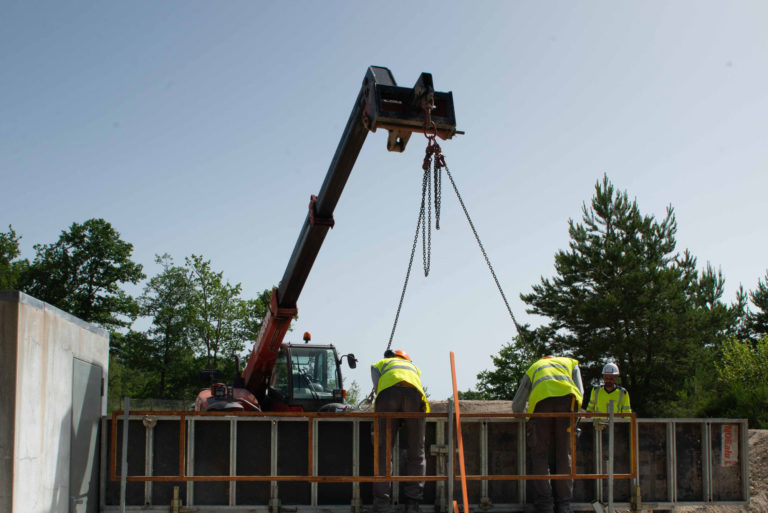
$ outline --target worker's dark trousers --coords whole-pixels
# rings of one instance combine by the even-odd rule
[[[394,444],[395,436],[401,425],[405,425],[407,433],[407,463],[408,475],[412,476],[425,475],[426,466],[425,453],[425,418],[411,418],[399,419],[393,418],[391,439]],[[406,386],[393,386],[381,391],[376,398],[375,412],[425,412],[425,407],[421,394],[417,389]],[[379,469],[380,475],[385,475],[387,458],[391,458],[391,454],[386,455],[386,419],[382,419],[379,424]],[[374,505],[388,504],[391,500],[392,482],[377,482],[373,484]],[[424,482],[408,482],[404,490],[407,502],[421,502],[423,497]]]
[[[527,430],[529,451],[531,456],[532,466],[532,474],[538,475],[555,474],[569,474],[571,465],[570,436],[568,429],[571,421],[567,416],[558,418],[531,418],[528,422]],[[534,502],[536,513],[571,513],[571,502],[573,490],[573,481],[569,479],[565,480],[547,480],[543,479],[533,481],[535,491]],[[534,413],[560,412],[570,412],[572,398],[567,396],[549,398],[539,401],[536,405]]]

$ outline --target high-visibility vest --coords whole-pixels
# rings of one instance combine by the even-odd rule
[[[429,403],[423,390],[420,377],[422,372],[411,362],[397,357],[392,358],[384,358],[372,366],[378,374],[377,395],[383,390],[390,387],[398,384],[404,382],[411,386],[419,391],[426,406],[426,412],[430,412]]]
[[[531,383],[531,389],[528,401],[528,413],[533,413],[538,402],[549,397],[557,397],[571,395],[575,397],[576,404],[580,404],[583,398],[583,394],[573,379],[573,373],[578,364],[577,360],[566,357],[541,358],[531,366],[526,373]]]
[[[611,392],[605,391],[604,386],[592,388],[589,403],[586,409],[590,412],[601,413],[608,413],[608,402],[614,401],[614,413],[631,413],[630,401],[628,392],[623,387],[618,386]]]

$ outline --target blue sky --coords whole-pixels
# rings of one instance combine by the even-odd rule
[[[467,134],[442,144],[449,166],[516,316],[521,322],[541,323],[525,313],[519,295],[553,272],[553,255],[568,244],[567,221],[576,218],[603,174],[637,200],[642,212],[660,217],[671,203],[678,219],[678,247],[721,269],[726,279],[726,301],[732,301],[739,283],[752,290],[768,268],[764,202],[768,183],[768,4],[759,1],[591,2],[205,2],[23,2],[6,0],[0,11],[0,230],[11,224],[22,237],[23,256],[33,258],[32,244],[53,242],[72,222],[103,216],[135,247],[134,259],[155,274],[154,255],[168,252],[179,262],[192,253],[203,255],[251,298],[280,280],[305,216],[309,195],[318,192],[368,65],[388,66],[400,85],[412,85],[422,71],[433,73],[436,89],[453,92],[458,124]],[[287,340],[298,342],[302,332],[360,357],[362,366],[346,375],[369,389],[368,366],[386,347],[406,269],[418,211],[424,139],[414,135],[405,154],[387,153],[385,133],[370,134],[335,213],[336,226],[328,235],[298,304],[300,317]],[[454,195],[445,180],[441,231],[432,234],[433,267],[428,279],[415,267],[393,344],[408,351],[420,367],[433,400],[450,395],[449,350],[456,353],[459,389],[473,387],[476,373],[491,366],[491,356],[513,337],[515,331]]]

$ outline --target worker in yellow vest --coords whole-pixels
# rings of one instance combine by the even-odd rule
[[[413,363],[409,355],[403,350],[387,351],[384,358],[370,367],[376,397],[374,405],[375,412],[429,412],[429,406],[421,382],[421,372]],[[426,417],[416,418],[392,419],[392,442],[401,425],[405,425],[407,432],[407,460],[408,476],[424,476],[426,468],[425,447],[425,433]],[[392,482],[374,482],[373,487],[374,498],[373,513],[391,513],[395,510],[391,502]],[[407,483],[405,490],[406,513],[418,513],[420,504],[423,499],[424,481]],[[386,419],[382,419],[379,424],[379,475],[385,475],[387,457],[391,460],[391,454],[386,454]]]
[[[521,380],[513,402],[513,411],[517,413],[543,413],[572,412],[577,410],[583,399],[583,388],[578,361],[567,357],[544,357],[531,365]],[[526,431],[527,439],[532,465],[532,475],[563,474],[571,474],[570,418],[566,417],[532,418],[527,422]],[[533,481],[535,490],[534,503],[536,513],[572,513],[571,502],[573,491],[573,479],[555,480],[539,479]]]
[[[608,405],[613,400],[613,413],[631,413],[630,399],[628,391],[616,383],[620,375],[618,366],[614,362],[609,362],[604,365],[602,372],[603,376],[603,385],[598,387],[593,387],[586,410],[589,412],[602,413],[608,413]]]

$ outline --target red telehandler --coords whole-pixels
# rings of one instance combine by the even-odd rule
[[[368,133],[380,128],[388,130],[387,150],[403,152],[412,132],[433,134],[448,140],[457,134],[452,93],[434,91],[431,74],[422,73],[413,88],[398,87],[390,70],[384,67],[370,66],[367,72],[344,131],[319,193],[311,196],[308,213],[279,286],[273,289],[269,308],[245,368],[231,387],[219,382],[200,392],[195,403],[196,411],[301,411],[336,410],[346,394],[342,387],[341,361],[346,357],[351,368],[356,366],[354,354],[338,355],[334,346],[309,344],[309,333],[304,334],[305,344],[282,343],[293,318],[297,315],[297,301],[328,230],[334,225],[333,212]]]

